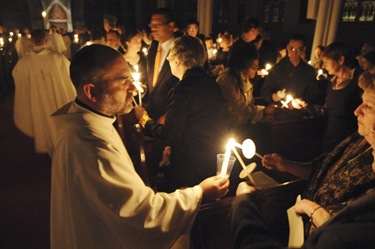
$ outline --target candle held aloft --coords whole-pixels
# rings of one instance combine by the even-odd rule
[[[141,93],[145,92],[144,91],[141,85],[140,79],[141,75],[138,71],[139,70],[139,66],[138,65],[134,65],[135,72],[131,74],[134,80],[133,85],[137,88],[138,92],[139,104],[139,106],[142,106],[142,95]]]

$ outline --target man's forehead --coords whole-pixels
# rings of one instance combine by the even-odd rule
[[[154,14],[153,16],[152,14],[151,21],[159,21],[164,22],[166,21],[166,17],[164,15],[160,14]]]
[[[290,40],[289,43],[290,46],[297,47],[297,46],[300,47],[304,46],[304,42],[299,40]]]

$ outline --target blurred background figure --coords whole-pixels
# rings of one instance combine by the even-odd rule
[[[119,52],[123,55],[125,54],[125,50],[121,42],[121,37],[118,31],[116,30],[111,30],[106,33],[106,46],[107,44],[110,48],[111,47]]]
[[[64,28],[59,28],[59,32],[61,35],[63,39],[64,43],[66,47],[66,50],[62,53],[70,60],[71,58],[71,42],[72,44],[71,40],[70,36],[69,36]]]
[[[64,54],[67,49],[67,48],[61,34],[58,33],[57,28],[55,25],[51,25],[49,32],[48,38],[47,47],[48,48],[59,53]]]
[[[105,14],[103,17],[103,27],[106,32],[109,32],[111,30],[116,29],[117,23],[117,17],[109,14]]]
[[[361,59],[362,70],[367,71],[373,74],[375,74],[375,51],[373,51],[366,53]]]
[[[212,64],[218,66],[219,68],[220,66],[222,70],[226,68],[227,68],[228,64],[229,54],[230,49],[233,43],[233,36],[228,33],[221,34],[220,33],[217,40],[218,42],[219,48],[216,55],[211,61]]]
[[[29,28],[26,27],[23,29],[23,33],[21,37],[17,39],[16,44],[15,42],[15,47],[17,51],[18,57],[19,59],[25,55],[29,54],[31,52],[32,48],[33,44],[32,46],[30,31]]]
[[[134,29],[135,30],[128,30],[124,37],[124,46],[126,53],[125,51],[124,57],[127,62],[128,63],[132,73],[136,72],[136,71],[140,73],[140,82],[144,84],[147,84],[147,62],[146,58],[142,52],[141,53],[142,41],[142,32]],[[135,70],[135,65],[139,66],[137,70]]]
[[[314,61],[312,62],[312,66],[314,67],[316,71],[323,68],[323,62],[321,58],[322,53],[325,51],[325,47],[321,45],[319,45],[315,48],[314,53]]]
[[[76,97],[75,89],[70,80],[69,73],[69,68],[70,62],[65,56],[61,54],[46,48],[47,40],[46,32],[41,29],[36,29],[31,32],[31,37],[33,44],[33,48],[30,54],[23,57],[18,61],[13,71],[13,75],[15,83],[14,112],[14,122],[17,128],[21,130],[26,135],[34,139],[35,149],[36,153],[47,153],[51,156],[57,140],[57,130],[50,117],[56,110]]]

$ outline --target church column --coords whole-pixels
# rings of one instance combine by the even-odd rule
[[[205,34],[203,35],[208,36],[211,34],[212,30],[212,26],[213,8],[213,0],[198,0],[197,5],[197,16],[198,21],[200,24],[200,33]]]
[[[331,19],[329,20],[330,24],[327,36],[327,45],[328,45],[336,40],[336,37],[338,28],[340,21],[341,14],[342,0],[333,1]]]
[[[336,36],[341,12],[342,0],[326,0],[322,1],[319,1],[319,6],[316,24],[315,29],[313,42],[312,47],[312,51],[317,47],[315,46],[321,45],[326,46],[335,41]],[[314,58],[314,53],[311,53],[311,60],[315,59]]]

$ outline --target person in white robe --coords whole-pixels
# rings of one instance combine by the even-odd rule
[[[47,48],[48,48],[59,53],[65,53],[65,52],[67,49],[63,38],[62,35],[57,32],[57,27],[54,25],[52,25],[50,29],[50,32],[48,36]]]
[[[24,30],[24,34],[22,37],[18,38],[15,44],[15,47],[18,55],[18,59],[20,59],[24,56],[30,54],[30,53],[32,50],[33,44],[32,44],[30,32],[28,28],[25,28]]]
[[[51,156],[57,140],[57,130],[50,117],[56,110],[75,98],[76,92],[69,76],[69,68],[70,62],[66,57],[58,53],[45,48],[47,40],[45,30],[37,29],[32,31],[33,50],[29,54],[22,57],[17,63],[12,72],[15,84],[14,111],[14,122],[17,128],[26,135],[34,139],[35,149],[36,153],[47,153]]]
[[[206,179],[196,186],[178,190],[172,193],[156,193],[150,188],[146,186],[136,171],[120,137],[113,125],[116,115],[130,112],[132,108],[132,94],[135,88],[130,78],[131,74],[129,66],[121,54],[109,47],[97,44],[84,47],[73,56],[70,68],[71,79],[77,90],[77,98],[54,113],[53,118],[59,129],[59,138],[52,160],[51,203],[50,231],[51,249],[84,248],[97,249],[109,248],[114,249],[189,248],[188,235],[202,199],[209,201],[222,197],[228,192],[229,180],[214,176]]]

